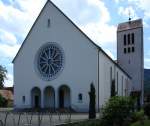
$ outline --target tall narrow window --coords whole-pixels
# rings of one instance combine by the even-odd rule
[[[110,67],[110,87],[111,89],[112,79],[112,67]]]
[[[50,19],[48,19],[47,24],[48,29],[50,26]]]
[[[118,71],[117,73],[117,95],[118,93]]]
[[[132,44],[134,44],[134,33],[132,33]]]
[[[130,63],[130,58],[128,61],[129,65]]]
[[[25,103],[25,96],[22,96],[22,102]]]
[[[122,77],[122,91],[121,92],[123,97],[123,75]]]
[[[126,78],[125,80],[125,96],[127,96],[128,92],[128,83]]]
[[[130,43],[130,34],[128,34],[128,46]]]
[[[126,45],[126,35],[124,35],[124,45]]]

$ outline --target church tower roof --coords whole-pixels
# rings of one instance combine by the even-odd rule
[[[128,22],[121,23],[118,25],[117,32],[118,32],[131,29],[143,27],[142,20],[143,19],[139,19],[137,20],[131,20],[133,21],[129,20]]]

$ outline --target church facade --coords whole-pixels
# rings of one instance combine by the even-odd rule
[[[130,95],[132,88],[132,78],[118,63],[113,60],[97,45],[74,24],[65,14],[50,1],[48,0],[32,27],[18,52],[13,61],[14,67],[14,107],[17,109],[30,108],[34,108],[38,107],[43,108],[71,108],[75,111],[80,112],[87,112],[89,108],[89,98],[90,84],[93,83],[95,87],[96,91],[96,107],[97,111],[110,97],[111,87],[113,80],[115,83],[116,93],[121,96],[126,96]]]

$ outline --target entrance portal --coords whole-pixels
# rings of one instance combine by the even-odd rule
[[[39,88],[38,87],[34,87],[31,91],[31,98],[32,108],[40,108],[41,106],[41,92]]]
[[[45,88],[44,93],[44,107],[47,108],[55,108],[55,93],[54,89],[50,86],[49,86]]]
[[[59,93],[58,91],[59,95],[58,94],[59,97],[59,108],[69,108],[70,106],[70,88],[68,86],[64,85],[59,88]]]

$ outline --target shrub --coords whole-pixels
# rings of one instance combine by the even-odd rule
[[[148,117],[150,120],[150,103],[148,103],[144,105],[144,112]]]
[[[142,108],[141,110],[133,113],[132,116],[132,121],[135,122],[141,120],[143,120],[144,116],[144,110]]]
[[[115,97],[110,98],[108,102],[106,104],[103,110],[102,123],[102,125],[111,126],[116,125],[121,126],[127,117],[130,117],[132,112],[131,110],[132,110],[134,104],[134,100],[130,97],[117,96],[113,96]]]

